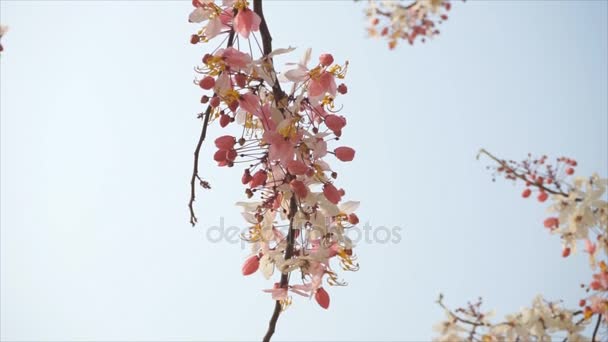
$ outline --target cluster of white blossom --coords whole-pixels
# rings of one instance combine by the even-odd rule
[[[573,177],[577,164],[575,160],[564,157],[557,158],[555,165],[548,164],[546,156],[536,159],[529,158],[521,162],[509,161],[499,159],[482,149],[480,154],[485,154],[499,164],[492,168],[506,179],[525,183],[525,188],[521,196],[526,199],[536,190],[538,202],[551,201],[548,211],[554,215],[545,219],[544,226],[552,233],[560,236],[563,244],[562,256],[567,257],[577,250],[577,245],[584,245],[583,251],[589,255],[590,267],[593,272],[590,283],[582,285],[587,295],[579,301],[579,308],[575,310],[563,308],[560,302],[549,302],[538,296],[529,308],[523,308],[519,313],[508,315],[500,323],[493,323],[489,320],[492,315],[482,313],[479,309],[481,302],[451,311],[443,304],[441,296],[438,302],[446,311],[447,319],[436,326],[436,330],[439,334],[435,341],[550,341],[556,339],[567,341],[599,341],[601,337],[608,338],[608,250],[608,202],[606,198],[608,179],[601,178],[596,174],[590,177]],[[590,325],[595,316],[595,321],[590,337],[582,336]]]

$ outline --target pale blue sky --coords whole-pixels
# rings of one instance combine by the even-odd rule
[[[342,274],[350,286],[330,289],[331,307],[328,312],[304,298],[294,298],[294,305],[280,318],[275,340],[429,340],[433,326],[444,314],[433,302],[441,291],[450,305],[458,305],[482,295],[488,307],[506,313],[528,304],[537,292],[574,306],[583,295],[578,285],[590,277],[583,254],[562,260],[559,238],[550,236],[542,226],[546,206],[519,198],[520,189],[504,181],[492,182],[484,161],[474,160],[480,146],[506,158],[523,159],[528,152],[577,158],[579,174],[608,173],[608,18],[607,1],[478,1],[456,2],[439,38],[429,43],[388,51],[385,42],[365,39],[363,5],[347,1],[267,1],[265,12],[277,47],[298,46],[291,60],[297,60],[307,46],[315,53],[332,52],[338,61],[349,59],[349,94],[342,99],[349,122],[342,141],[358,149],[355,162],[337,166],[349,198],[362,201],[358,217],[374,226],[403,227],[399,244],[361,244],[358,248],[361,271]],[[1,264],[1,340],[259,340],[264,333],[274,304],[261,290],[272,284],[258,275],[244,279],[239,270],[247,253],[238,244],[207,242],[204,231],[224,219],[227,226],[244,224],[234,203],[244,197],[238,169],[215,168],[209,144],[203,154],[201,168],[214,187],[196,201],[200,222],[194,230],[189,226],[187,207],[192,152],[199,133],[200,89],[192,84],[194,65],[198,63],[206,48],[187,43],[196,26],[186,23],[191,2],[1,1],[0,21],[12,29],[3,39],[5,50],[0,60],[1,74]],[[214,126],[209,138],[221,134]]]

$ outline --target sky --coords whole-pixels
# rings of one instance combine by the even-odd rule
[[[586,258],[581,252],[563,260],[559,238],[548,234],[542,225],[547,205],[521,198],[521,185],[491,178],[490,160],[474,158],[482,147],[502,157],[519,160],[530,154],[574,157],[578,162],[577,175],[608,174],[608,1],[456,1],[440,36],[432,41],[389,51],[385,42],[366,38],[363,3],[347,1],[266,1],[265,11],[275,47],[298,47],[278,62],[297,61],[309,46],[315,54],[330,52],[337,61],[349,60],[348,93],[341,101],[348,123],[341,142],[358,150],[353,163],[335,165],[349,199],[362,201],[358,215],[380,238],[359,243],[356,249],[361,270],[339,273],[349,286],[328,288],[332,302],[328,311],[305,298],[294,298],[294,304],[279,318],[276,341],[404,341],[432,339],[432,326],[445,316],[434,301],[441,292],[453,308],[482,296],[486,307],[499,315],[519,310],[540,293],[574,307],[584,295],[578,284],[590,279]],[[193,84],[193,68],[214,45],[191,45],[188,38],[198,27],[187,22],[190,1],[0,1],[0,22],[11,27],[2,41],[5,50],[0,58],[0,196],[0,339],[8,341],[41,340],[260,341],[275,304],[261,290],[273,286],[259,274],[243,278],[240,265],[250,252],[238,242],[217,241],[209,234],[220,227],[245,227],[235,202],[245,199],[238,169],[216,168],[209,143],[201,154],[201,171],[214,187],[197,197],[198,226],[191,228],[187,208],[193,151],[199,135],[200,89]],[[215,126],[210,129],[209,141],[224,133]],[[392,233],[390,242],[380,242],[388,229]]]

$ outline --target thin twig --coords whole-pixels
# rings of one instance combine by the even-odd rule
[[[523,174],[517,173],[515,169],[509,166],[507,162],[499,159],[486,150],[481,148],[478,155],[483,154],[487,155],[489,157],[506,169],[510,170],[514,176],[526,182],[530,182]],[[550,193],[554,195],[560,195],[568,198],[568,194],[561,191],[556,191],[548,188],[536,182],[531,182],[531,185],[535,186],[541,189],[546,192]]]
[[[596,338],[599,327],[601,323],[602,318],[602,314],[598,314],[596,326],[595,326],[591,341],[594,342],[598,341],[596,339]]]
[[[201,148],[206,136],[207,129],[212,110],[209,104],[203,116],[203,122],[198,142],[194,154],[194,161],[193,170],[190,183],[190,198],[188,206],[190,213],[190,224],[194,227],[198,221],[194,211],[194,203],[196,195],[196,181],[198,180],[203,187],[210,188],[207,182],[200,177],[198,173],[199,157]],[[235,32],[233,27],[230,31],[228,38],[227,47],[230,47],[234,44]]]

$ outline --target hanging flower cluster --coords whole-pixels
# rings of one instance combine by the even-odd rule
[[[574,177],[577,162],[573,159],[565,157],[556,158],[554,163],[549,163],[546,156],[534,158],[530,155],[524,161],[500,160],[485,150],[481,150],[479,154],[485,154],[496,162],[497,166],[490,166],[495,175],[524,184],[524,189],[520,195],[524,198],[534,197],[540,202],[552,201],[549,207],[550,216],[542,223],[548,231],[561,237],[563,247],[561,253],[562,257],[569,257],[581,244],[585,253],[589,255],[590,267],[594,273],[589,283],[582,285],[588,295],[579,302],[580,310],[563,310],[555,303],[546,302],[539,297],[535,300],[532,308],[525,309],[517,315],[507,316],[507,321],[499,324],[492,324],[478,311],[460,309],[453,312],[446,309],[448,320],[442,323],[439,328],[440,336],[438,340],[447,341],[450,336],[481,336],[481,341],[526,340],[546,340],[558,333],[566,333],[567,341],[590,340],[580,335],[593,316],[597,316],[597,322],[591,340],[595,340],[600,326],[605,329],[608,325],[608,201],[604,199],[608,183],[608,179],[601,179],[597,174],[590,177]]]
[[[410,1],[406,4],[399,1],[384,1],[370,0],[366,12],[366,16],[368,20],[368,32],[371,37],[379,37],[386,38],[390,49],[395,49],[399,40],[406,40],[409,44],[413,44],[418,37],[424,43],[427,38],[432,38],[440,33],[437,26],[449,18],[447,14],[451,7],[449,0],[416,0]]]
[[[217,123],[222,129],[238,128],[238,134],[227,133],[214,141],[216,150],[213,157],[219,167],[231,167],[241,164],[244,169],[241,179],[247,198],[256,199],[250,202],[239,202],[250,230],[242,237],[251,243],[251,256],[246,259],[242,267],[242,274],[247,276],[259,271],[269,279],[275,270],[281,274],[281,280],[265,291],[284,309],[291,301],[290,293],[314,298],[321,307],[329,308],[330,297],[323,285],[324,278],[329,285],[343,285],[330,262],[334,259],[344,270],[355,271],[358,267],[353,251],[353,245],[346,235],[346,230],[360,221],[355,213],[359,202],[344,202],[345,191],[337,181],[338,175],[327,162],[335,158],[342,162],[352,162],[356,151],[350,147],[331,144],[339,141],[348,120],[336,110],[335,98],[348,92],[347,86],[340,81],[345,77],[348,63],[337,64],[331,54],[322,54],[312,61],[311,50],[307,50],[299,62],[289,64],[285,73],[275,71],[273,60],[275,56],[292,52],[293,48],[271,50],[269,34],[260,8],[251,9],[245,0],[224,0],[220,6],[211,0],[194,0],[189,21],[204,24],[190,39],[193,44],[206,42],[215,37],[225,37],[226,46],[204,55],[201,66],[195,69],[199,76],[195,82],[203,91],[201,101],[208,108],[202,115],[204,132],[208,126]],[[288,276],[294,272],[298,272],[298,282],[290,285]],[[193,180],[199,180],[204,187],[209,185],[198,176],[196,162]],[[260,52],[257,59],[253,52],[256,45]],[[259,30],[261,38],[256,37]]]

